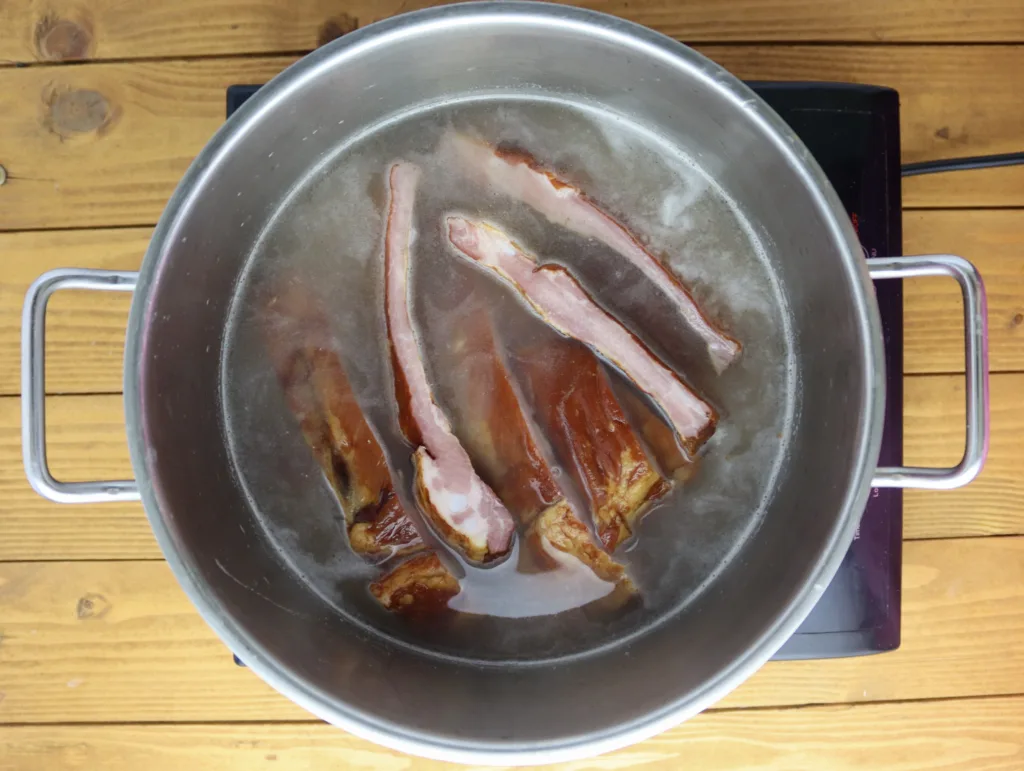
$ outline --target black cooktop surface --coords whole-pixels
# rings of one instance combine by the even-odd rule
[[[750,84],[797,133],[822,167],[849,213],[867,256],[894,256],[902,253],[898,93],[889,89],[841,84],[754,83]],[[778,653],[776,658],[813,658],[865,654],[895,649],[899,646],[902,543],[902,490],[875,488],[872,492],[854,541],[836,576],[807,620]],[[887,404],[879,465],[902,465],[902,287],[899,281],[884,281],[875,285],[882,320],[887,374]]]

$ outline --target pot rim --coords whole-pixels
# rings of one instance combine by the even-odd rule
[[[628,746],[673,727],[716,702],[760,668],[794,632],[823,594],[849,547],[868,495],[880,447],[885,398],[884,364],[881,326],[870,280],[859,243],[844,208],[822,170],[789,126],[739,79],[690,48],[648,28],[598,12],[544,3],[492,1],[445,6],[402,15],[359,29],[306,56],[274,78],[221,127],[189,167],[164,210],[145,255],[130,313],[125,352],[124,402],[131,461],[149,522],[163,553],[179,583],[207,623],[238,657],[268,684],[319,718],[387,748],[433,759],[473,764],[523,765],[576,760]],[[267,111],[306,82],[373,48],[398,44],[406,37],[457,26],[474,25],[484,20],[510,25],[543,25],[583,31],[702,78],[708,87],[721,91],[760,124],[821,203],[836,243],[845,244],[841,259],[853,289],[863,347],[861,365],[866,373],[861,401],[870,411],[857,438],[856,463],[842,508],[828,542],[804,584],[772,627],[750,643],[747,652],[702,685],[664,706],[606,732],[541,743],[459,741],[426,734],[338,704],[330,695],[296,677],[286,666],[263,653],[260,644],[235,621],[208,590],[187,553],[179,550],[167,525],[160,499],[149,479],[149,457],[143,434],[140,382],[142,343],[151,292],[160,279],[162,251],[192,204],[193,193]]]

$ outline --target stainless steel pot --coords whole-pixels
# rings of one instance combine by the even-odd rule
[[[23,318],[23,439],[27,475],[39,494],[62,503],[142,499],[159,543],[183,587],[210,625],[255,672],[284,694],[327,721],[391,748],[435,758],[476,763],[526,764],[590,756],[653,736],[713,703],[758,669],[798,626],[825,589],[849,544],[871,487],[954,488],[978,474],[987,446],[986,310],[982,281],[969,262],[947,255],[864,260],[847,216],[825,177],[793,132],[750,90],[722,69],[679,43],[615,18],[559,6],[485,3],[443,8],[403,16],[360,30],[303,59],[274,80],[221,129],[189,169],[160,220],[140,273],[60,269],[42,276],[29,290]],[[707,590],[645,633],[621,645],[552,663],[484,667],[414,654],[353,627],[309,590],[250,523],[251,506],[235,482],[223,434],[218,372],[228,305],[255,238],[287,192],[334,146],[375,122],[415,105],[473,91],[528,88],[578,96],[633,117],[694,151],[761,229],[790,302],[802,395],[788,459],[759,529]],[[954,468],[876,468],[885,399],[881,331],[870,279],[947,275],[959,281],[965,299],[967,444],[963,460]],[[67,483],[54,480],[46,465],[44,425],[44,317],[48,296],[65,288],[134,291],[126,345],[124,395],[135,481]]]

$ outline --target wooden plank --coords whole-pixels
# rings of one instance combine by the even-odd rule
[[[636,768],[652,771],[686,768],[720,771],[754,768],[769,771],[822,768],[825,757],[829,771],[979,771],[1012,771],[1024,763],[1024,698],[1004,697],[989,699],[707,713],[641,744],[587,761],[544,766],[552,771],[619,771]],[[411,757],[379,747],[323,723],[187,725],[24,726],[0,728],[0,750],[12,771],[102,768],[108,771],[176,771],[184,767],[201,771],[249,771],[256,769],[291,771],[348,766],[374,770],[440,771],[462,767]]]
[[[43,272],[56,268],[73,266],[92,269],[137,270],[148,243],[151,229],[147,227],[103,230],[39,231],[0,234],[0,362],[0,394],[20,394],[20,332],[22,307],[28,286]],[[46,333],[47,390],[51,393],[116,393],[122,390],[124,341],[131,296],[123,293],[105,293],[69,291],[55,294],[49,302]]]
[[[991,380],[991,431],[988,461],[978,478],[968,486],[956,490],[940,492],[909,490],[904,493],[904,538],[924,538],[1024,533],[1024,479],[1021,474],[1021,458],[1024,453],[1024,413],[1020,397],[1024,390],[1024,374],[994,376]],[[913,376],[904,379],[904,439],[905,461],[910,465],[953,466],[962,458],[964,443],[964,380],[958,376]]]
[[[205,55],[308,51],[355,28],[357,22],[352,13],[365,13],[372,2],[338,2],[334,0],[302,0],[286,3],[269,0],[204,2],[197,0],[169,4],[138,0],[14,0],[0,5],[0,24],[5,32],[0,38],[0,63],[177,57]],[[991,35],[983,31],[984,22],[976,34]]]
[[[0,592],[4,607],[4,645],[0,649],[0,669],[5,697],[0,704],[0,722],[17,722],[145,720],[185,720],[190,713],[206,715],[209,719],[248,712],[250,718],[293,719],[309,715],[272,691],[248,671],[235,665],[230,653],[201,620],[162,562],[112,562],[108,563],[8,563],[0,566]],[[126,700],[118,708],[108,701],[118,693]]]
[[[0,69],[0,139],[5,147],[3,162],[9,176],[6,184],[0,188],[0,230],[86,226],[153,224],[191,160],[225,119],[225,88],[234,83],[264,83],[295,59],[279,58],[184,60],[168,62]]]
[[[0,191],[0,230],[153,224],[189,161],[223,121],[224,89],[232,83],[265,81],[293,60],[289,58],[250,58],[0,69],[0,139],[6,148],[3,162],[10,176]],[[1024,103],[1017,99],[1016,73],[1024,70],[1024,46],[935,46],[890,48],[879,46],[707,46],[704,51],[745,78],[848,80],[895,86],[902,91],[904,159],[908,161],[980,153],[1020,150],[1019,126],[1024,122]],[[1024,205],[1024,167],[911,178],[905,184],[904,203],[917,207],[971,207]]]
[[[139,503],[56,505],[41,498],[29,488],[21,463],[19,400],[0,397],[0,560],[143,559],[160,556]],[[943,492],[907,491],[905,499],[905,534],[909,539],[1024,533],[1024,478],[1020,473],[1020,459],[1024,451],[1024,417],[1019,396],[1024,390],[1024,374],[1006,374],[993,377],[991,390],[993,431],[989,460],[980,477],[965,489]],[[58,479],[118,479],[130,474],[120,396],[50,397],[48,404],[50,465]],[[908,463],[951,464],[958,460],[963,441],[963,391],[962,376],[915,376],[905,379],[905,450]]]
[[[769,706],[779,704],[843,703],[1024,693],[1024,637],[1017,628],[1024,620],[1024,538],[952,539],[904,543],[902,645],[897,651],[869,657],[799,662],[772,662],[719,704],[723,707]],[[1021,679],[1010,673],[1016,668]]]
[[[0,596],[3,602],[3,644],[0,648],[0,680],[5,697],[0,704],[1,723],[281,720],[305,719],[308,715],[265,685],[251,671],[234,666],[229,652],[194,611],[163,562],[0,563]],[[1024,693],[1024,537],[908,542],[904,569],[903,648],[881,656],[814,662],[772,662],[720,705],[742,707],[869,702]]]
[[[1006,104],[1018,87],[1016,76],[1000,77],[1001,67],[1008,73],[1024,72],[1024,47],[1000,46],[890,48],[883,46],[703,46],[701,51],[743,79],[816,80],[864,83],[894,87],[900,92],[902,161],[907,162],[1023,150],[1019,128],[1024,117],[1024,103]],[[1018,206],[1024,199],[1024,167],[921,176],[903,180],[904,207]]]
[[[0,531],[0,560],[91,559],[155,559],[161,556],[140,503],[110,503],[87,505],[58,505],[41,498],[29,487],[21,461],[20,402],[17,398],[2,398],[0,402]],[[125,432],[121,396],[111,395],[98,397],[62,397],[48,399],[47,411],[49,459],[56,478],[69,480],[126,478],[131,475]]]
[[[956,252],[974,261],[985,278],[989,299],[991,369],[995,372],[1024,370],[1024,265],[1019,235],[1024,213],[1013,210],[918,210],[905,213],[905,253]],[[32,280],[46,270],[68,266],[129,270],[137,269],[151,233],[149,227],[105,230],[37,231],[0,234],[0,394],[19,394],[20,316],[25,291]],[[130,298],[123,294],[60,293],[51,300],[47,330],[47,388],[49,393],[113,393],[121,390],[124,331]],[[905,283],[905,373],[956,372],[963,371],[962,330],[959,291],[951,281],[940,279],[918,279]]]
[[[309,50],[355,28],[400,12],[431,5],[430,0],[303,0],[286,4],[266,0],[244,4],[187,0],[169,6],[138,0],[51,0],[45,4],[32,0],[10,0],[0,8],[0,23],[6,34],[0,38],[0,62],[92,60],[235,54],[267,54]],[[738,0],[725,4],[699,0],[593,0],[577,4],[626,18],[688,42],[769,41],[798,42],[1024,42],[1024,9],[1012,0],[964,3],[957,0],[888,2],[880,0],[851,3],[835,0],[821,4],[804,0],[778,0],[770,5],[754,0]]]
[[[1024,211],[926,211],[904,212],[904,254],[952,253],[964,256],[976,265],[984,278],[988,299],[990,369],[994,372],[1024,369]],[[963,320],[959,289],[951,279],[929,278],[904,281],[904,372],[911,373],[963,371]]]

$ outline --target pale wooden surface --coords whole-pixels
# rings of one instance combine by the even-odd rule
[[[77,506],[53,504],[38,497],[29,487],[21,467],[19,402],[15,399],[0,398],[0,560],[66,559],[154,559],[160,556],[139,503],[129,503]],[[1006,373],[992,377],[993,433],[989,460],[979,479],[968,488],[943,494],[909,491],[905,495],[905,536],[912,539],[1015,534],[1024,533],[1024,480],[1020,473],[1024,444],[1024,412],[1020,407],[1020,394],[1024,392],[1024,375]],[[50,397],[48,414],[51,467],[58,479],[122,478],[130,474],[124,431],[121,396],[117,395]],[[963,392],[961,375],[930,375],[905,378],[905,454],[910,463],[954,464],[963,447]]]
[[[0,24],[6,32],[0,40],[0,62],[64,61],[306,51],[348,30],[397,13],[435,4],[424,0],[305,0],[293,3],[253,0],[243,6],[223,0],[184,0],[171,4],[134,0],[91,0],[87,3],[70,0],[9,0],[0,6]],[[897,5],[885,0],[846,1],[778,0],[771,3],[748,0],[714,3],[697,0],[592,0],[580,4],[635,21],[687,42],[714,41],[970,42],[1024,42],[1024,8],[1015,0],[908,0]]]
[[[0,68],[0,134],[7,138],[3,162],[11,177],[0,190],[0,230],[153,224],[188,163],[223,120],[225,87],[231,83],[264,82],[294,58],[254,57],[95,64],[67,67]],[[976,153],[1000,153],[1019,149],[1020,126],[1024,124],[1024,101],[1018,98],[1019,75],[1024,69],[1024,46],[764,46],[706,45],[699,49],[745,78],[806,79],[870,82],[899,88],[902,99],[903,157],[908,161]],[[1024,167],[980,171],[967,175],[920,176],[906,180],[903,203],[910,207],[1024,206]]]
[[[1024,210],[922,211],[904,211],[904,254],[955,253],[970,259],[983,274],[988,295],[990,356],[990,366],[993,372],[1024,371]],[[951,280],[936,278],[904,282],[904,371],[910,373],[963,371],[962,316],[956,309],[959,302],[959,289]]]
[[[302,720],[304,711],[273,691],[248,670],[234,665],[230,654],[194,611],[163,562],[0,563],[0,593],[4,606],[4,642],[0,649],[0,669],[5,697],[0,708],[5,723]],[[886,655],[828,661],[771,663],[719,704],[728,708],[770,707],[1023,694],[1024,686],[1024,537],[931,540],[906,543],[902,648]]]
[[[420,7],[420,0],[259,0],[243,3],[135,0],[8,0],[0,5],[0,161],[11,174],[0,201],[0,770],[112,769],[422,769],[441,767],[388,752],[316,722],[231,661],[230,655],[191,608],[160,556],[138,504],[59,508],[33,496],[21,472],[17,372],[19,309],[25,287],[40,271],[63,265],[131,269],[137,266],[156,218],[184,168],[222,120],[226,84],[263,81],[324,39],[402,8]],[[770,664],[707,715],[629,750],[562,769],[673,768],[811,770],[1024,770],[1024,373],[1024,210],[1024,168],[906,180],[905,253],[951,251],[966,255],[983,269],[990,295],[993,425],[991,460],[977,483],[959,492],[906,494],[903,645],[899,652],[861,659]],[[744,77],[850,80],[896,86],[902,93],[904,161],[1024,149],[1024,5],[1016,0],[826,1],[611,0],[591,3],[684,39]],[[50,401],[51,457],[57,475],[78,478],[128,474],[119,389],[126,297],[91,298],[72,293],[54,298],[48,328],[49,380]],[[939,280],[909,282],[905,292],[905,449],[908,462],[954,463],[963,444],[960,309],[956,289]],[[36,63],[26,68],[4,67],[4,61]],[[44,62],[87,59],[64,67]]]
[[[815,707],[782,710],[710,712],[643,744],[591,760],[542,767],[560,771],[614,771],[637,768],[653,771],[696,769],[703,771],[859,771],[894,768],[903,771],[1017,771],[1024,766],[1024,697],[972,700],[967,709],[962,701]],[[321,724],[251,723],[247,724],[62,726],[0,727],[0,751],[14,769],[103,769],[107,771],[174,771],[197,768],[206,771],[310,771],[314,769],[358,768],[367,771],[439,771],[459,766],[404,757]]]

